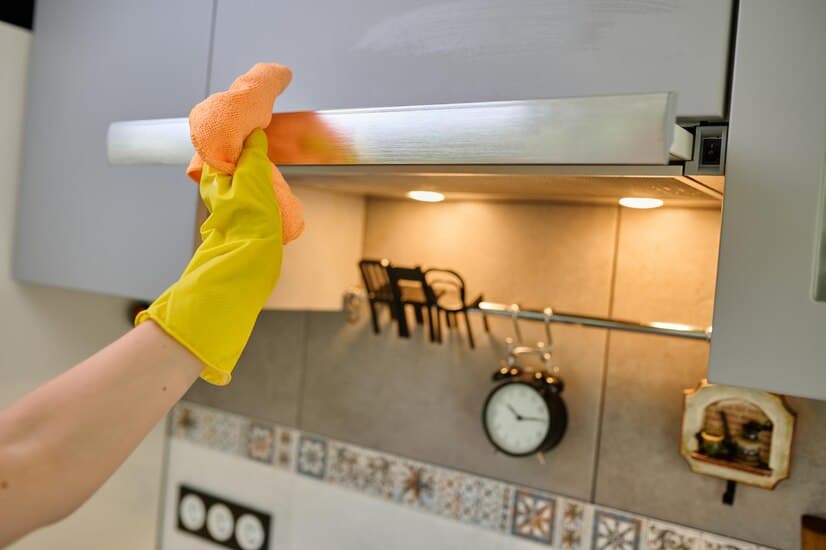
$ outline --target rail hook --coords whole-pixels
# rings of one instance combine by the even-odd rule
[[[516,346],[521,346],[523,342],[522,336],[518,322],[520,310],[520,306],[514,303],[510,305],[511,317],[515,335],[516,341]]]
[[[546,307],[543,311],[543,323],[545,331],[546,341],[538,343],[538,348],[541,352],[542,358],[547,371],[554,376],[558,375],[559,367],[555,365],[552,359],[553,345],[550,326],[553,316],[553,311],[551,307]]]

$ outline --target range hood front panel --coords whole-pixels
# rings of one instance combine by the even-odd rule
[[[688,160],[692,152],[692,135],[675,124],[676,95],[672,93],[649,94],[386,108],[285,113],[275,113],[267,131],[270,137],[270,157],[280,166],[377,165],[452,165],[483,164],[506,165],[532,164],[545,165],[665,165],[672,159]],[[113,164],[185,164],[192,153],[187,118],[144,121],[117,122],[110,126],[108,137],[109,160]]]

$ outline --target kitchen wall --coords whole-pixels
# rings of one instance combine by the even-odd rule
[[[0,22],[0,135],[0,162],[4,175],[0,180],[0,346],[3,355],[0,363],[0,410],[26,393],[90,355],[129,329],[124,300],[95,295],[17,284],[11,278],[11,259],[17,194],[27,63],[31,32]],[[55,548],[74,550],[107,547],[116,539],[118,549],[144,550],[155,545],[163,444],[163,433],[160,427],[150,434],[112,478],[74,515],[60,523],[37,532],[10,547],[16,550]]]
[[[396,337],[385,313],[382,335],[373,335],[366,312],[356,324],[348,324],[345,313],[263,313],[231,386],[217,389],[198,382],[186,399],[394,454],[782,548],[796,548],[801,513],[826,513],[826,403],[791,398],[790,405],[800,414],[791,480],[783,481],[774,492],[739,486],[734,507],[720,504],[725,482],[691,473],[677,450],[683,389],[694,386],[705,374],[708,346],[701,342],[563,326],[553,331],[570,417],[568,434],[542,465],[535,459],[514,459],[493,452],[480,427],[480,409],[491,384],[489,378],[503,354],[503,339],[513,334],[509,321],[492,320],[492,333],[484,334],[480,318],[472,318],[478,348],[470,351],[461,331],[453,331],[442,346],[428,342],[424,331],[418,328],[407,341]],[[652,211],[635,211],[609,206],[475,202],[430,204],[372,198],[368,203],[364,255],[388,258],[397,263],[452,267],[466,275],[471,292],[484,291],[486,299],[588,314],[705,325],[711,322],[720,215],[716,210],[665,208]],[[542,339],[541,326],[522,326],[529,342]],[[772,333],[767,324],[767,346]]]

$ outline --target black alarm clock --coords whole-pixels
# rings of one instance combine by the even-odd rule
[[[515,367],[504,366],[493,375],[494,381],[500,382],[488,395],[483,408],[482,421],[485,433],[488,439],[496,449],[510,456],[521,457],[549,451],[559,443],[564,435],[567,425],[567,410],[561,396],[564,385],[558,377],[553,376],[547,371],[524,371]]]

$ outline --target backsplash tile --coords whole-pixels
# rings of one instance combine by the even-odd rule
[[[580,550],[590,547],[590,528],[593,516],[593,507],[584,502],[570,499],[559,499],[559,531],[557,546],[562,550]]]
[[[475,506],[476,512],[474,518],[474,523],[480,526],[499,531],[506,530],[511,512],[511,507],[513,488],[505,483],[485,478],[477,478],[479,482],[478,499]]]
[[[339,441],[182,401],[172,412],[169,430],[172,437],[261,463],[393,503],[560,550],[758,550],[755,545],[596,505],[535,489],[388,454]]]
[[[647,523],[646,532],[647,550],[698,550],[700,547],[700,533],[696,531],[672,524],[650,520]]]
[[[394,500],[406,505],[430,511],[435,511],[436,479],[436,469],[429,465],[405,460],[394,463],[391,467],[391,471]]]
[[[297,469],[298,473],[309,476],[321,479],[325,476],[327,457],[327,444],[325,440],[315,437],[302,434],[300,437],[298,446]]]
[[[552,544],[554,540],[554,533],[556,509],[556,499],[550,495],[523,489],[518,489],[515,494],[513,506],[511,533],[515,535],[548,545]]]
[[[392,498],[393,494],[393,478],[391,474],[394,463],[389,458],[339,442],[330,442],[327,455],[328,462],[326,480],[336,484],[363,492],[377,497]]]
[[[247,457],[261,462],[272,463],[275,455],[275,430],[274,426],[254,421],[251,421],[247,427],[246,440],[246,445]]]
[[[700,548],[703,550],[755,550],[757,549],[756,545],[733,539],[718,536],[713,534],[703,533],[701,540],[701,544]]]
[[[275,460],[275,465],[279,468],[294,471],[297,453],[299,436],[297,431],[293,429],[282,427],[276,427]]]
[[[591,550],[639,550],[641,546],[641,531],[642,523],[640,519],[632,516],[601,509],[597,509],[594,514]]]
[[[473,514],[475,510],[476,494],[470,478],[460,473],[446,471],[437,479],[436,498],[436,513],[441,516],[462,521],[469,523],[473,523]]]
[[[174,409],[170,426],[172,435],[185,438],[208,447],[233,454],[245,454],[243,430],[248,421],[240,416],[222,412],[208,408],[184,405],[180,405]]]

